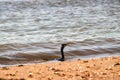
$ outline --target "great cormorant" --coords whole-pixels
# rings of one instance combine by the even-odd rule
[[[64,61],[65,60],[64,53],[63,51],[67,44],[62,44],[61,47],[61,58],[57,60],[61,61]]]

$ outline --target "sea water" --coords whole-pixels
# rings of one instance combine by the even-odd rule
[[[60,48],[62,43],[73,43],[65,48],[64,50],[66,59],[85,58],[103,57],[110,56],[120,56],[120,0],[11,0],[0,0],[0,64],[3,65],[23,63],[39,62],[50,61],[58,59],[60,56]]]

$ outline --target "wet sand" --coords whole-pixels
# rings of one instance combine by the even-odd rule
[[[106,58],[93,59],[81,60],[76,60],[60,62],[53,62],[41,64],[35,64],[21,65],[15,66],[1,67],[0,70],[0,80],[120,80],[120,57],[108,57]]]

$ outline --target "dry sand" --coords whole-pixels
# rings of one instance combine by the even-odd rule
[[[42,64],[37,64],[21,65],[17,66],[1,67],[0,70],[0,80],[120,80],[120,57],[111,57],[107,58],[94,59],[84,60],[78,60],[70,61],[58,62],[54,62]]]

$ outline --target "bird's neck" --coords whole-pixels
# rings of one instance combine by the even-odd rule
[[[64,58],[64,52],[63,51],[64,47],[61,47],[61,54],[63,60]]]

